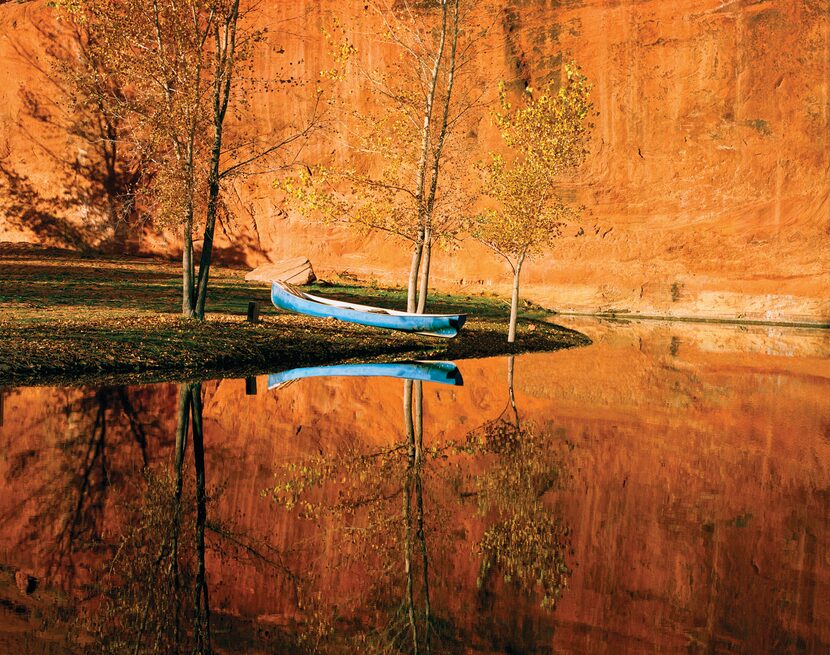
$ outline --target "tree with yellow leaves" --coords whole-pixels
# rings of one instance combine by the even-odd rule
[[[427,3],[410,0],[378,0],[367,4],[382,27],[382,44],[399,55],[389,59],[380,70],[367,67],[354,46],[348,45],[334,47],[341,77],[347,69],[354,71],[375,108],[347,111],[342,120],[352,128],[335,134],[341,159],[304,170],[298,178],[277,181],[303,214],[328,222],[344,222],[361,232],[389,234],[412,248],[408,281],[407,311],[423,313],[427,299],[432,246],[451,246],[462,225],[459,218],[470,202],[459,181],[469,167],[464,160],[471,150],[466,141],[483,93],[471,82],[470,65],[477,39],[473,18],[474,3],[469,0],[437,0]]]
[[[513,281],[508,342],[515,342],[520,276],[524,262],[529,257],[539,253],[561,235],[562,228],[580,215],[580,208],[569,205],[563,201],[556,185],[563,174],[574,171],[586,158],[590,126],[588,119],[591,108],[589,98],[590,84],[577,66],[572,63],[565,66],[566,79],[562,82],[555,78],[546,84],[536,98],[531,88],[524,91],[521,108],[513,109],[502,84],[500,110],[495,116],[504,144],[509,148],[509,154],[491,153],[490,162],[484,166],[484,195],[491,204],[472,221],[470,234],[507,261],[513,273]]]

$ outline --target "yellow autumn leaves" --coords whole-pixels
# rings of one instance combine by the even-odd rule
[[[590,127],[588,120],[591,109],[589,95],[590,85],[575,63],[565,65],[565,80],[551,79],[535,98],[529,87],[522,95],[520,108],[513,108],[503,84],[500,88],[500,109],[494,116],[507,152],[491,152],[489,162],[483,166],[484,192],[491,205],[474,218],[470,230],[474,236],[507,260],[514,270],[523,257],[537,253],[559,236],[564,225],[578,217],[580,210],[563,202],[556,185],[561,176],[575,170],[588,154],[587,145]]]

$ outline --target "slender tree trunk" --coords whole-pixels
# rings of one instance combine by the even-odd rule
[[[431,258],[431,235],[428,229],[424,241],[421,266],[420,283],[418,295],[417,313],[423,314],[425,310],[428,293],[428,286]]]
[[[508,343],[515,343],[519,293],[519,285],[521,269],[525,256],[523,253],[514,268],[514,272],[512,294],[508,339]]]
[[[194,295],[193,291],[194,283],[192,241],[193,197],[192,181],[193,175],[192,160],[191,156],[191,165],[188,171],[191,183],[188,192],[188,201],[183,230],[182,279],[182,314],[187,317],[192,317],[194,313]],[[153,21],[156,38],[157,55],[163,59],[167,58],[164,45],[162,21],[161,20],[158,0],[153,0],[152,4],[153,14]],[[173,115],[173,80],[165,79],[162,85],[166,102],[167,111]],[[172,143],[177,162],[182,165],[184,157],[181,141],[177,138],[173,138]]]
[[[195,176],[194,163],[195,122],[192,118],[186,151],[185,164],[187,175],[187,198],[185,212],[182,267],[183,271],[183,314],[187,317],[191,318],[195,316],[195,279],[193,249],[194,187]]]
[[[220,183],[219,169],[223,135],[223,127],[231,93],[237,23],[239,15],[239,0],[234,1],[224,21],[224,35],[220,36],[219,25],[215,30],[216,61],[213,100],[213,115],[214,139],[211,154],[208,182],[208,194],[207,213],[203,244],[200,260],[196,293],[195,316],[200,320],[204,319],[205,307],[219,199]]]
[[[423,249],[423,243],[420,238],[413,247],[411,263],[407,291],[407,312],[415,313],[417,305],[417,285]]]
[[[185,315],[189,317],[196,317],[195,273],[194,269],[195,265],[193,254],[193,224],[195,201],[195,168],[194,161],[197,121],[197,106],[201,103],[202,89],[202,59],[198,57],[193,81],[193,94],[190,104],[190,110],[188,118],[189,125],[186,149],[185,165],[187,174],[187,201],[185,222],[187,258],[183,258],[184,275],[189,279],[187,288],[182,291],[188,295],[187,306],[184,310]],[[203,32],[199,34],[200,42],[202,48],[210,32],[208,24]]]
[[[424,313],[428,294],[432,237],[432,224],[441,163],[441,158],[449,124],[449,117],[456,70],[457,49],[460,24],[459,11],[459,0],[454,0],[454,7],[452,27],[452,41],[450,49],[446,90],[442,98],[443,108],[441,123],[434,150],[430,173],[430,184],[426,197],[422,228],[425,233],[424,243],[425,251],[421,279],[417,313]],[[447,29],[446,2],[442,19],[442,36],[440,53],[443,53]]]
[[[212,250],[215,231],[216,213],[216,204],[218,197],[218,180],[209,182],[210,192],[210,198],[208,208],[206,225],[203,235],[203,245],[199,263],[199,271],[195,295],[194,317],[200,320],[204,320],[208,284],[212,257]]]
[[[419,231],[411,266],[408,287],[407,312],[416,312],[418,300],[416,296],[422,251],[424,246],[424,233],[429,221],[429,204],[426,195],[426,178],[427,168],[430,156],[430,145],[434,104],[440,69],[446,44],[447,24],[447,6],[448,0],[440,0],[442,9],[442,23],[439,46],[433,63],[425,101],[419,161],[416,174],[415,187],[416,206],[418,215]]]
[[[192,216],[189,216],[183,228],[182,278],[182,314],[186,317],[193,317],[194,313],[194,308],[193,304],[194,296],[193,246],[192,241]]]

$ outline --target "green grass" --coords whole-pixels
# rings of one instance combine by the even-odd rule
[[[508,303],[497,297],[433,295],[427,309],[433,312],[465,312],[471,315],[466,326],[457,339],[443,340],[282,313],[271,306],[268,285],[245,282],[243,271],[218,267],[213,270],[208,301],[209,319],[202,323],[180,317],[180,277],[176,262],[134,258],[85,258],[72,253],[9,246],[0,249],[0,386],[38,384],[207,378],[223,375],[246,375],[297,366],[349,361],[425,359],[458,359],[532,350],[551,350],[588,344],[588,339],[576,332],[534,320],[547,315],[537,309],[527,312],[520,321],[517,345],[506,344]],[[366,287],[350,284],[314,284],[313,291],[334,298],[396,308],[405,308],[404,289]],[[255,325],[245,322],[246,307],[251,300],[262,302],[262,323]]]

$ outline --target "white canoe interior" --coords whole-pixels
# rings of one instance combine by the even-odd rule
[[[300,298],[325,305],[358,311],[376,313],[382,313],[395,316],[449,318],[457,316],[457,314],[420,314],[358,304],[335,300],[306,293],[284,282],[273,281],[288,292]]]

